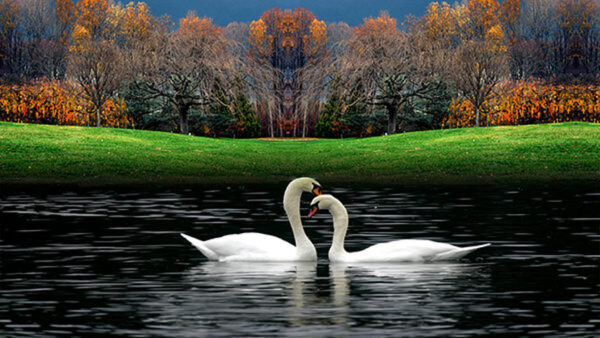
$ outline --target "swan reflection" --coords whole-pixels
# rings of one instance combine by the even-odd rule
[[[482,270],[485,265],[479,264],[439,263],[406,263],[402,264],[396,263],[332,263],[329,268],[333,275],[345,274],[347,272],[353,276],[366,278],[379,277],[393,278],[408,283],[414,281],[420,283],[437,281],[452,278],[462,277]]]
[[[489,276],[487,269],[484,265],[471,264],[396,264],[336,263],[329,266],[332,285],[332,302],[338,316],[334,321],[339,324],[350,322],[350,317],[354,314],[360,316],[360,312],[379,311],[385,309],[394,314],[385,320],[391,323],[417,318],[421,320],[442,323],[452,319],[461,309],[460,302],[464,301],[458,293],[465,288],[472,290],[464,297],[472,297],[480,292],[485,293],[480,289],[486,287]]]
[[[450,323],[463,315],[464,303],[471,304],[489,291],[489,272],[486,265],[461,264],[400,264],[386,265],[364,264],[331,264],[317,274],[317,262],[305,263],[205,262],[186,271],[171,290],[163,289],[152,302],[146,302],[141,312],[145,313],[147,325],[158,326],[167,325],[177,325],[192,334],[202,335],[203,330],[218,329],[232,334],[244,332],[244,325],[262,328],[255,335],[274,335],[269,330],[278,325],[285,325],[292,335],[299,335],[333,325],[341,329],[356,326],[367,313],[387,313],[379,319],[381,325],[395,325],[417,321],[429,325],[440,325]]]
[[[309,278],[313,278],[316,274],[316,262],[222,262],[208,261],[189,270],[186,275],[186,279],[194,285],[209,280],[212,286],[260,285],[263,284],[272,284],[285,281],[294,278],[302,280]]]
[[[185,271],[181,282],[184,289],[171,292],[163,292],[160,298],[150,305],[161,305],[160,315],[151,321],[153,325],[175,321],[191,330],[217,325],[227,332],[241,332],[237,326],[238,321],[231,319],[240,318],[239,323],[251,321],[268,329],[274,322],[290,323],[294,325],[305,325],[310,319],[310,306],[316,302],[316,298],[313,285],[316,277],[316,262],[263,263],[249,262],[216,262],[208,261]],[[272,312],[275,307],[283,311]],[[210,323],[206,322],[206,318],[212,318]]]

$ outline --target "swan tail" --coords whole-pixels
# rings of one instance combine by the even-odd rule
[[[219,258],[217,254],[212,250],[208,248],[204,242],[193,237],[180,233],[180,235],[188,241],[201,252],[210,260],[218,260]]]
[[[433,257],[432,261],[443,261],[456,260],[461,258],[474,251],[491,245],[489,242],[485,244],[461,248],[438,254]]]

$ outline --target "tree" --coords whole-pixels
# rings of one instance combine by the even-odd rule
[[[75,31],[85,30],[89,40],[94,41],[107,40],[112,38],[117,28],[117,24],[114,20],[110,21],[113,16],[115,7],[111,5],[108,0],[79,0],[76,4],[76,16]]]
[[[558,25],[556,44],[556,50],[560,67],[558,71],[563,74],[577,77],[589,74],[593,77],[597,76],[597,72],[600,68],[600,47],[598,47],[600,40],[599,22],[600,4],[597,0],[557,0],[556,17],[556,21]]]
[[[29,79],[33,79],[42,77],[49,78],[59,78],[64,76],[65,68],[65,60],[68,49],[67,41],[62,34],[64,34],[59,18],[59,14],[65,16],[65,11],[68,5],[65,1],[58,1],[55,7],[51,1],[43,0],[21,0],[20,4],[21,19],[18,31],[21,36],[20,41],[20,48],[21,52],[18,69],[19,75]]]
[[[498,1],[494,0],[468,0],[466,3],[466,11],[461,19],[463,19],[462,30],[464,40],[474,40],[479,41],[486,40],[490,31],[500,24],[500,17],[499,13],[500,5]]]
[[[212,95],[217,91],[221,91],[227,94],[231,91],[235,65],[233,57],[229,52],[228,42],[225,38],[222,28],[213,24],[212,19],[206,18],[199,19],[192,11],[184,18],[180,20],[179,29],[175,31],[169,31],[165,28],[156,30],[149,42],[138,46],[128,58],[131,62],[132,76],[138,79],[137,83],[141,85],[140,90],[146,93],[147,99],[160,97],[170,102],[179,117],[180,133],[189,134],[188,114],[191,108],[201,106],[207,107],[211,104],[216,103],[230,108],[230,104],[221,99],[221,95]]]
[[[69,61],[69,72],[79,84],[82,90],[82,94],[93,104],[94,111],[96,115],[96,126],[101,127],[101,113],[104,105],[117,91],[120,87],[122,82],[124,73],[119,48],[109,41],[87,41],[72,49]]]
[[[19,4],[17,0],[2,0],[0,3],[0,67],[3,73],[12,73],[16,71],[16,60],[19,47],[20,39],[17,28],[21,21]]]
[[[361,85],[356,79],[356,74],[351,71],[348,62],[347,54],[349,49],[348,39],[351,35],[351,29],[346,23],[332,23],[327,26],[327,33],[326,43],[323,47],[323,53],[317,58],[313,58],[310,63],[304,66],[302,70],[303,86],[300,96],[299,108],[301,113],[302,129],[302,138],[314,130],[318,136],[320,132],[316,128],[328,119],[328,110],[323,107],[324,102],[330,102],[333,97],[340,102],[339,109],[334,112],[336,119],[340,121],[351,107],[360,102],[363,98]],[[316,127],[310,128],[313,124]]]
[[[494,93],[494,89],[504,74],[506,66],[504,53],[500,51],[489,41],[468,41],[459,47],[454,62],[455,67],[451,71],[450,75],[453,80],[458,91],[474,106],[476,114],[476,127],[480,126],[480,114],[481,110]]]
[[[416,97],[426,97],[435,91],[435,81],[429,81],[432,77],[436,76],[437,68],[422,60],[431,60],[432,51],[423,49],[424,45],[420,44],[418,36],[411,32],[400,31],[397,26],[396,20],[390,17],[385,11],[377,18],[366,18],[363,24],[354,29],[354,33],[349,42],[348,60],[346,68],[348,72],[357,73],[361,88],[365,88],[363,99],[374,105],[385,107],[388,113],[388,134],[396,133],[398,122],[397,118],[405,104]]]
[[[115,35],[118,30],[118,23],[113,19],[116,7],[106,0],[82,0],[77,2],[76,9],[77,9],[76,20],[71,37],[71,41],[68,70],[69,74],[77,81],[82,89],[82,93],[93,103],[97,127],[101,127],[101,114],[102,108],[106,101],[114,95],[120,87],[124,74],[122,63],[121,49],[115,44]]]
[[[243,84],[240,81],[239,84],[235,90],[232,105],[233,103],[233,117],[235,121],[231,127],[234,138],[247,137],[245,138],[259,137],[261,127],[257,120],[257,115],[243,90],[244,88]]]
[[[237,23],[235,22],[228,25],[225,30],[227,38],[230,43],[230,54],[233,55],[236,63],[235,80],[235,89],[232,96],[235,103],[237,95],[235,91],[242,91],[255,115],[255,118],[259,126],[259,135],[263,133],[273,137],[275,132],[276,119],[281,118],[277,103],[277,99],[274,88],[278,70],[271,65],[268,59],[262,55],[256,55],[255,46],[251,38],[250,25],[243,23]],[[236,107],[233,111],[237,111]]]
[[[416,23],[419,27],[428,43],[435,44],[442,44],[445,48],[450,48],[456,45],[458,41],[460,32],[457,20],[459,20],[456,9],[453,9],[449,4],[445,3],[432,2],[430,3],[424,16]]]
[[[339,137],[343,135],[344,127],[342,121],[341,123],[342,117],[343,101],[338,90],[334,90],[329,96],[320,113],[318,121],[315,126],[315,133],[317,137]]]
[[[294,11],[288,10],[283,11],[277,7],[264,13],[259,20],[254,21],[250,24],[249,39],[252,46],[251,54],[258,64],[269,64],[272,68],[271,81],[275,99],[268,103],[270,119],[274,123],[271,108],[279,112],[281,123],[297,125],[296,121],[302,120],[304,126],[307,115],[307,101],[300,102],[305,83],[304,76],[305,66],[318,61],[325,51],[323,47],[327,41],[327,27],[325,23],[316,19],[312,13],[302,8],[298,8]],[[296,136],[297,128],[293,128],[292,135]],[[280,127],[280,135],[283,136],[284,130]],[[303,125],[303,135],[305,130]]]

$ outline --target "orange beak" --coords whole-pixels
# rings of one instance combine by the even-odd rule
[[[318,196],[322,195],[322,191],[321,187],[315,186],[312,191],[314,195]]]
[[[311,218],[319,209],[317,205],[313,205],[315,206],[312,206],[310,211],[308,215],[308,218]]]

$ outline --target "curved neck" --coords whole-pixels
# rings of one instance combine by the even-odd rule
[[[302,189],[292,182],[286,189],[283,197],[284,208],[291,226],[293,233],[296,247],[299,252],[307,250],[315,251],[314,246],[310,240],[306,235],[301,221],[300,210],[300,202],[302,193]]]
[[[338,200],[332,202],[332,204],[329,209],[329,211],[333,218],[333,222],[334,230],[333,239],[331,247],[329,251],[329,256],[331,260],[335,260],[335,258],[346,254],[348,252],[345,251],[344,244],[346,234],[348,227],[348,215],[346,209]]]

